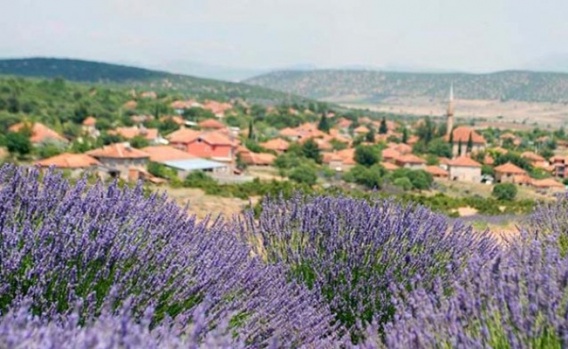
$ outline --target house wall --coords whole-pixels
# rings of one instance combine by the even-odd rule
[[[453,180],[467,182],[473,182],[477,183],[481,182],[481,168],[477,167],[449,166],[449,176],[450,180]]]
[[[474,143],[472,147],[472,151],[473,153],[483,151],[485,150],[485,145],[480,143]],[[452,151],[454,156],[458,156],[460,154],[459,151],[459,143],[455,143],[454,142]],[[462,149],[461,154],[464,155],[467,153],[467,141],[466,143],[462,143]]]
[[[128,171],[129,167],[133,167],[146,168],[148,162],[147,158],[126,159],[114,158],[102,158],[102,157],[98,159],[103,166],[111,168],[120,171],[120,176],[124,178],[128,178]]]
[[[495,178],[497,182],[502,183],[514,183],[514,180],[515,176],[511,174],[507,174],[499,172],[496,172],[495,174]]]
[[[419,164],[405,163],[407,164],[402,164],[402,167],[405,168],[413,170],[421,170],[425,169],[426,166],[423,164]]]
[[[229,145],[212,145],[202,141],[197,140],[193,142],[186,145],[186,152],[200,156],[212,158],[212,157],[225,158],[234,158],[234,147]]]

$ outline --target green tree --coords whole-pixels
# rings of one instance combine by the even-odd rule
[[[386,119],[387,118],[383,117],[380,123],[379,130],[379,134],[386,134],[388,133],[388,129]]]
[[[322,156],[320,152],[319,148],[317,144],[312,138],[309,139],[303,143],[302,148],[302,153],[304,157],[314,160],[316,163],[321,164],[322,162]]]
[[[39,157],[43,159],[52,157],[61,154],[63,150],[62,147],[52,142],[48,142],[36,148],[37,153]]]
[[[356,183],[364,186],[370,189],[380,189],[382,185],[382,181],[385,171],[383,167],[377,164],[371,167],[367,167],[360,165],[355,166],[348,172],[343,176],[343,179],[348,182]]]
[[[253,140],[255,136],[253,128],[253,122],[252,119],[249,123],[248,134],[248,138],[249,140]]]
[[[429,117],[426,117],[424,120],[417,129],[417,136],[427,144],[434,138],[435,132],[436,127]]]
[[[395,179],[393,183],[396,186],[404,190],[404,191],[408,191],[414,188],[410,180],[406,177],[401,177],[396,179]]]
[[[450,144],[444,141],[440,138],[437,138],[429,143],[427,146],[427,153],[430,154],[435,155],[439,157],[444,157],[451,158],[452,156],[452,149]]]
[[[16,154],[20,156],[24,156],[30,154],[32,149],[32,145],[30,139],[24,134],[20,132],[9,132],[6,136],[5,141],[6,147],[11,154]]]
[[[296,182],[306,184],[311,186],[315,184],[317,180],[317,175],[316,171],[313,167],[303,164],[292,170],[289,176],[290,179]]]
[[[461,139],[459,139],[458,144],[458,156],[464,155],[462,153],[462,143]]]
[[[518,191],[516,185],[515,185],[511,183],[500,183],[495,185],[493,189],[492,194],[496,199],[504,201],[512,201],[514,200],[516,196]]]
[[[401,138],[402,143],[406,144],[408,143],[409,133],[408,129],[405,127],[402,131],[402,140]]]
[[[450,132],[449,136],[449,140],[448,143],[452,146],[453,146],[454,140],[454,136],[453,132]]]
[[[356,147],[354,156],[357,163],[364,166],[369,167],[379,162],[381,158],[381,155],[378,148],[374,146],[368,146],[360,145]]]
[[[467,153],[471,153],[473,149],[473,144],[472,133],[470,133],[469,136],[467,144]]]
[[[137,148],[138,149],[143,148],[149,146],[149,142],[145,137],[138,135],[130,139],[130,144],[133,148]]]
[[[323,132],[329,133],[330,127],[329,121],[327,117],[327,112],[325,112],[323,113],[322,114],[318,125],[318,129]]]
[[[375,142],[375,132],[373,127],[370,127],[370,129],[368,133],[366,134],[365,138],[366,142],[373,143]]]

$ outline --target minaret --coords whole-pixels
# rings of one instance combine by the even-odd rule
[[[446,117],[447,115],[447,134],[449,137],[453,129],[454,121],[454,101],[453,86],[453,82],[450,87],[449,100]]]

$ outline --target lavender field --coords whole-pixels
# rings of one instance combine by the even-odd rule
[[[389,200],[372,202],[340,197],[307,197],[299,194],[287,201],[281,198],[265,199],[260,217],[251,214],[198,221],[166,197],[145,192],[141,186],[133,189],[83,182],[71,184],[59,174],[5,165],[0,171],[0,348],[564,348],[568,346],[568,215],[568,197],[538,208],[524,220],[521,236],[497,242],[491,233],[474,231],[466,222],[451,219],[417,206],[402,206]]]

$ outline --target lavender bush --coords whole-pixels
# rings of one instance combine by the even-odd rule
[[[114,184],[107,188],[100,184],[88,188],[84,180],[72,186],[57,173],[49,172],[43,176],[36,170],[5,166],[0,169],[0,312],[6,313],[27,298],[31,313],[47,321],[72,312],[73,304],[82,302],[79,323],[89,323],[98,317],[105,306],[120,311],[127,298],[134,322],[151,306],[153,326],[159,325],[166,318],[175,318],[182,324],[196,306],[204,301],[214,305],[208,309],[211,328],[223,314],[232,314],[230,325],[248,346],[260,346],[276,339],[284,346],[312,343],[335,332],[329,325],[332,317],[326,306],[321,304],[317,297],[303,287],[287,281],[280,265],[267,266],[251,256],[249,248],[228,231],[228,227],[221,221],[199,223],[184,210],[160,196],[144,197],[141,187],[120,189]]]
[[[398,311],[393,323],[386,325],[386,346],[391,348],[565,348],[568,344],[568,259],[561,256],[557,246],[533,238],[520,242],[515,242],[508,251],[497,257],[490,263],[478,258],[471,261],[459,279],[454,282],[452,295],[448,296],[440,286],[432,290],[418,289],[399,298]]]
[[[549,203],[542,203],[537,206],[531,215],[523,222],[529,232],[536,236],[545,237],[552,234],[556,236],[555,240],[560,246],[562,254],[568,253],[568,193],[557,195],[556,201]]]
[[[390,201],[370,202],[345,198],[296,196],[292,201],[266,199],[258,222],[250,213],[242,223],[239,230],[256,248],[258,253],[273,263],[285,263],[291,266],[292,275],[323,295],[329,303],[338,321],[352,330],[354,341],[359,338],[356,329],[359,323],[370,323],[373,318],[378,319],[379,326],[392,318],[395,308],[390,301],[392,285],[397,285],[412,288],[410,280],[419,275],[423,284],[428,285],[435,279],[446,283],[452,281],[470,255],[478,253],[490,255],[498,251],[495,242],[487,234],[475,233],[469,228],[458,223],[450,227],[446,218],[421,207],[401,206]]]

